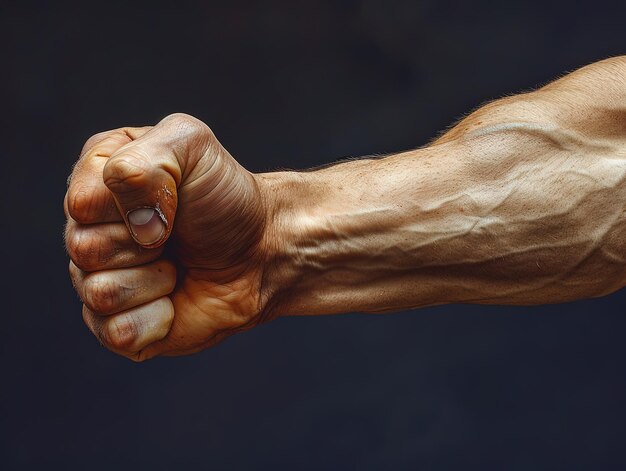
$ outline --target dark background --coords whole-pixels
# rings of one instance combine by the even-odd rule
[[[1,157],[2,259],[5,265],[0,329],[1,469],[41,469],[56,464],[73,469],[479,469],[483,470],[626,469],[626,323],[624,290],[602,299],[539,307],[444,306],[381,316],[352,314],[312,318],[285,318],[236,336],[217,347],[194,356],[135,363],[105,351],[82,323],[79,301],[71,288],[62,240],[64,183],[85,139],[96,132],[121,126],[153,124],[171,112],[187,112],[207,122],[230,152],[252,171],[310,167],[350,156],[396,152],[420,146],[465,113],[485,101],[537,86],[587,63],[626,52],[625,3],[374,1],[275,2],[62,3],[0,2]]]

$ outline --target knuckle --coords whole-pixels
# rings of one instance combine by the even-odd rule
[[[202,121],[192,116],[181,113],[175,113],[165,118],[162,122],[172,136],[171,145],[175,155],[204,155],[210,149],[215,148],[219,148],[218,141],[210,128]]]
[[[167,121],[173,125],[177,126],[186,127],[190,129],[198,128],[204,125],[200,120],[188,114],[184,113],[173,113],[164,118],[164,121]]]
[[[144,182],[145,178],[149,173],[144,158],[129,148],[124,154],[110,158],[106,164],[103,171],[103,179],[106,186],[111,190],[122,193],[135,190]]]
[[[93,257],[85,242],[85,238],[78,235],[75,235],[67,245],[68,252],[71,259],[78,268],[85,271],[91,271],[94,265],[93,262]]]
[[[138,338],[138,327],[133,317],[129,315],[115,317],[109,321],[106,328],[103,333],[105,338],[106,343],[114,349],[122,351],[128,350],[135,342]]]
[[[70,233],[66,245],[69,257],[79,269],[89,272],[94,271],[101,267],[102,263],[106,261],[101,246],[96,237],[93,237],[83,231],[70,229]]]
[[[82,148],[81,155],[85,154],[88,151],[102,141],[111,135],[114,131],[107,130],[109,131],[104,131],[97,133],[93,135],[88,139],[86,141]]]
[[[166,117],[164,121],[174,129],[177,137],[184,140],[201,138],[203,140],[214,137],[213,133],[209,127],[202,121],[190,115],[182,113],[175,113]]]
[[[102,313],[110,313],[115,312],[116,308],[120,305],[120,296],[119,287],[105,277],[98,274],[93,274],[85,279],[83,287],[83,301],[91,311]]]
[[[82,187],[77,188],[72,187],[68,190],[67,205],[68,212],[71,218],[80,223],[89,223],[93,218],[91,214],[92,212],[94,202],[93,193],[88,191]]]

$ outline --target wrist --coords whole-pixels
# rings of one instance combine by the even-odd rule
[[[304,175],[300,172],[290,171],[253,174],[259,188],[266,215],[266,222],[262,245],[262,253],[263,272],[260,289],[263,308],[262,315],[263,320],[273,319],[289,313],[289,295],[293,290],[297,280],[300,276],[299,262],[300,258],[297,239],[302,230],[298,225],[302,218],[301,207],[302,195],[305,191]]]

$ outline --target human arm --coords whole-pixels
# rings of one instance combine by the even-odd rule
[[[225,205],[211,190],[193,198],[182,198],[170,209],[177,220],[167,229],[175,233],[168,245],[197,248],[192,257],[182,255],[161,262],[160,245],[129,255],[119,267],[98,259],[86,264],[73,233],[86,225],[76,222],[75,188],[68,188],[68,251],[73,261],[72,277],[87,306],[86,321],[102,342],[114,350],[138,360],[155,355],[189,353],[205,348],[237,331],[283,315],[389,311],[445,303],[531,304],[560,302],[607,294],[622,287],[625,281],[626,227],[624,210],[626,197],[626,63],[623,57],[592,64],[538,90],[498,100],[477,110],[429,145],[416,150],[381,158],[355,160],[312,171],[251,174],[231,163],[229,154],[220,160],[244,177],[233,188],[252,188],[248,202],[235,211],[247,221],[243,226],[224,211],[221,220],[228,228],[218,231],[220,251],[208,251],[216,246],[214,221],[195,224],[195,216]],[[186,277],[159,290],[157,298],[172,304],[156,335],[139,342],[142,332],[130,329],[134,341],[116,342],[118,327],[109,331],[93,324],[112,325],[111,319],[122,315],[138,326],[149,325],[150,313],[144,298],[104,312],[90,298],[88,278],[93,279],[114,268],[127,272],[145,265],[150,257]],[[144,156],[163,154],[163,148],[178,148],[173,159],[181,170],[187,160],[202,162],[208,150],[172,145],[172,127],[161,126],[150,138],[131,138],[106,156],[119,162],[125,150],[142,147]],[[238,247],[242,233],[246,234],[248,251],[229,250],[229,232]],[[234,255],[231,266],[210,264],[224,250]],[[188,188],[182,171],[172,190],[184,195]],[[184,142],[190,143],[207,131],[194,125]],[[120,214],[130,207],[120,207],[120,193],[114,192]],[[94,236],[100,245],[107,246],[106,237]],[[91,178],[86,170],[76,178]],[[138,207],[145,196],[139,189]],[[134,278],[140,286],[143,273]],[[221,194],[238,193],[227,188]]]

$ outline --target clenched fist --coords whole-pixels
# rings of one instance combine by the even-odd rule
[[[154,127],[124,128],[97,134],[87,141],[70,178],[65,200],[67,249],[70,256],[70,275],[83,303],[84,322],[105,346],[136,361],[160,354],[185,354],[206,348],[236,331],[246,329],[261,321],[267,300],[262,291],[263,270],[267,261],[270,208],[253,175],[240,166],[219,143],[209,128],[199,120],[183,114],[175,114],[164,119]]]

